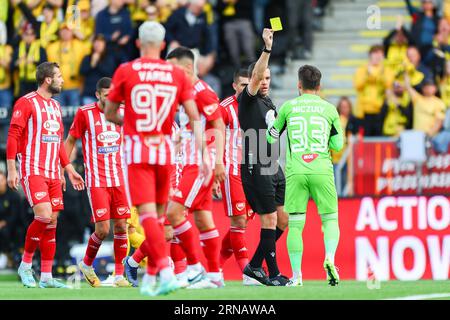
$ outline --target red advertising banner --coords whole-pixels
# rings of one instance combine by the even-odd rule
[[[409,163],[402,163],[399,158],[399,151],[395,142],[357,142],[353,146],[354,190],[354,194],[360,196],[369,195],[410,195],[417,194],[418,184],[416,165]],[[450,194],[450,153],[446,154],[437,154],[432,151],[422,169],[422,176],[419,181],[422,187],[422,194]]]
[[[367,280],[369,265],[379,280],[413,280],[424,279],[445,280],[449,279],[450,263],[450,197],[438,196],[426,197],[402,196],[378,198],[366,197],[359,199],[340,199],[339,207],[340,240],[336,256],[336,264],[339,268],[341,279]],[[324,258],[324,249],[320,218],[314,203],[309,203],[305,229],[303,233],[304,250],[302,265],[303,279],[326,280],[326,275],[322,266]],[[277,243],[277,255],[280,271],[288,276],[292,276],[286,245],[286,231]],[[259,217],[249,223],[246,236],[250,258],[254,252],[259,240]],[[225,215],[221,202],[214,201],[214,217],[222,238],[228,228],[229,220]],[[223,266],[226,280],[241,280],[241,274],[233,257]]]

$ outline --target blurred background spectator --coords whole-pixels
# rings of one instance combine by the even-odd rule
[[[2,21],[0,21],[0,107],[11,108],[13,99],[13,96],[11,88],[11,79],[10,66],[12,59],[12,47],[9,45],[7,45],[7,32],[5,23]]]
[[[294,59],[299,59],[303,60],[312,58],[313,34],[313,9],[312,0],[297,0],[295,1],[286,1],[286,6],[288,22],[288,29],[289,41],[288,39],[290,53]],[[300,48],[300,36],[302,40],[302,45]]]
[[[83,105],[95,102],[97,99],[95,96],[96,84],[99,79],[103,77],[111,77],[116,66],[114,56],[106,50],[107,47],[106,40],[102,34],[97,34],[93,41],[92,52],[84,57],[81,63],[79,74],[84,77],[84,81],[82,93],[82,103]]]
[[[380,112],[386,96],[386,91],[391,90],[394,79],[394,75],[392,71],[384,66],[384,48],[378,44],[370,48],[369,53],[369,59],[368,63],[358,68],[354,78],[354,84],[357,94],[356,116],[362,120],[362,127],[366,136],[380,136],[382,133],[382,120]]]
[[[88,50],[83,42],[74,37],[73,30],[65,21],[61,26],[59,32],[60,39],[50,44],[47,48],[47,55],[49,60],[59,64],[64,81],[62,92],[54,98],[63,106],[80,106],[80,98],[81,76],[79,72],[81,63]]]

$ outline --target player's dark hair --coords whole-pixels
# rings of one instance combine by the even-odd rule
[[[240,69],[239,69],[234,72],[233,79],[235,83],[237,83],[239,79],[239,77],[248,77],[248,70],[246,69],[242,68]]]
[[[167,56],[166,57],[167,61],[169,59],[176,58],[174,59],[180,60],[184,58],[188,58],[190,60],[194,61],[195,59],[194,52],[193,54],[192,50],[186,47],[180,46],[169,52]]]
[[[44,82],[47,77],[53,78],[53,77],[55,73],[55,68],[59,68],[58,64],[54,62],[44,62],[40,64],[39,64],[36,69],[36,79],[38,86],[41,86]]]
[[[319,69],[313,66],[309,65],[304,65],[299,68],[298,73],[298,78],[301,84],[302,84],[302,88],[308,90],[314,90],[318,88],[320,84],[321,77],[322,75]]]
[[[103,77],[97,81],[96,86],[96,91],[100,93],[102,89],[106,89],[110,88],[112,80],[111,78],[107,77]]]

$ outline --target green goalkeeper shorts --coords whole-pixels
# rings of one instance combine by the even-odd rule
[[[307,206],[310,196],[313,199],[317,206],[319,214],[338,213],[338,200],[333,175],[292,175],[286,178],[285,211],[289,213],[306,213]]]

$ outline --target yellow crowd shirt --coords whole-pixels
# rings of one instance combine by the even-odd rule
[[[437,132],[433,132],[433,128],[438,120],[443,120],[445,117],[445,110],[446,108],[444,102],[440,99],[434,96],[432,97],[426,97],[416,92],[412,97],[413,105],[413,129],[426,132],[428,135],[433,136]]]
[[[67,90],[80,88],[81,84],[81,79],[79,75],[79,70],[83,57],[90,52],[89,50],[83,42],[77,39],[67,42],[63,42],[59,40],[49,45],[47,51],[48,60],[57,62],[59,64],[64,80],[64,89]]]
[[[388,110],[383,125],[383,135],[390,136],[398,136],[406,127],[408,119],[401,111],[399,108],[403,108],[406,109],[410,103],[410,99],[409,94],[405,92],[405,94],[399,99],[399,103],[398,105],[392,101],[388,100],[387,104]]]
[[[368,66],[367,64],[357,69],[354,79],[354,84],[357,94],[357,99],[356,103],[355,116],[359,118],[363,118],[365,114],[376,114],[380,112],[385,98],[385,91],[393,86],[394,75],[392,71],[382,65],[376,67],[372,67],[372,71],[369,75]]]
[[[12,57],[12,53],[13,51],[11,46],[7,45],[0,45],[0,61],[5,62],[7,66],[8,67],[1,66],[0,64],[0,90],[9,88],[11,84],[11,79],[9,67]]]

